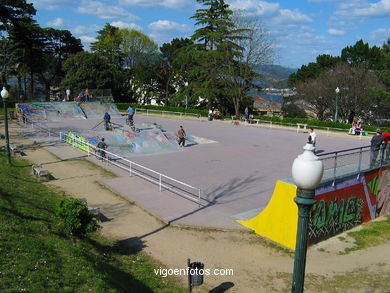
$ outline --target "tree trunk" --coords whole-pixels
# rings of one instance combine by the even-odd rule
[[[33,70],[30,70],[30,98],[33,99],[34,97],[34,78],[33,74],[34,76]]]

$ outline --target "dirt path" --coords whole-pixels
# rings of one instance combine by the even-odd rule
[[[258,236],[248,232],[215,231],[169,227],[140,208],[115,194],[101,185],[98,181],[114,175],[84,159],[61,160],[43,148],[30,148],[25,151],[27,159],[33,163],[40,163],[57,178],[45,184],[74,197],[85,197],[91,207],[99,207],[106,220],[102,224],[102,233],[112,239],[127,241],[134,249],[140,249],[162,263],[167,269],[185,268],[187,259],[204,262],[207,269],[233,269],[234,276],[205,276],[205,284],[193,290],[193,292],[207,292],[225,282],[230,282],[234,285],[228,292],[285,292],[290,290],[293,256],[272,247]],[[390,287],[388,276],[390,269],[390,257],[383,256],[390,251],[390,243],[345,255],[338,254],[344,243],[334,238],[309,249],[307,263],[306,292],[383,292]],[[33,143],[16,134],[16,125],[11,123],[11,142],[17,144],[30,145]],[[182,275],[183,285],[185,287],[186,277]]]

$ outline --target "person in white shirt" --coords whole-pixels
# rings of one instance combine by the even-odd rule
[[[309,128],[309,135],[308,142],[312,144],[313,144],[314,147],[316,147],[317,139],[317,134],[315,133],[313,128]]]

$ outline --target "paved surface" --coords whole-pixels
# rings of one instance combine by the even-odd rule
[[[132,157],[131,160],[202,190],[202,206],[188,200],[168,191],[159,192],[159,187],[136,176],[129,177],[126,172],[111,166],[102,165],[120,176],[114,179],[107,179],[102,183],[165,221],[184,225],[231,229],[244,229],[234,222],[235,215],[253,215],[253,209],[257,212],[264,208],[272,195],[275,183],[279,179],[291,177],[291,166],[295,157],[301,153],[308,136],[308,133],[296,133],[297,130],[256,126],[234,125],[228,122],[169,118],[136,115],[135,123],[156,122],[168,131],[177,131],[181,124],[188,134],[213,140],[218,143],[192,145],[173,153]],[[327,137],[325,133],[318,132],[317,151],[327,152],[367,145],[368,140],[342,134]],[[49,150],[63,159],[85,155],[86,154],[69,146],[58,144],[58,137],[47,138],[40,133],[34,136],[35,140],[46,145]],[[91,119],[47,124],[53,132],[72,130],[90,129],[101,121]],[[125,118],[112,120],[117,123],[124,124]],[[87,159],[97,162],[96,158],[91,157]]]

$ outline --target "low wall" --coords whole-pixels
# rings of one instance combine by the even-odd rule
[[[376,169],[370,171],[339,179],[333,187],[331,182],[320,185],[316,190],[316,204],[312,207],[309,227],[308,244],[311,245],[350,229],[362,223],[390,213],[390,167]],[[239,221],[237,222],[253,230],[258,234],[293,250],[295,249],[295,245],[297,229],[298,211],[297,206],[293,200],[296,195],[296,186],[288,181],[277,181],[271,200],[264,210],[255,217],[245,221]]]

